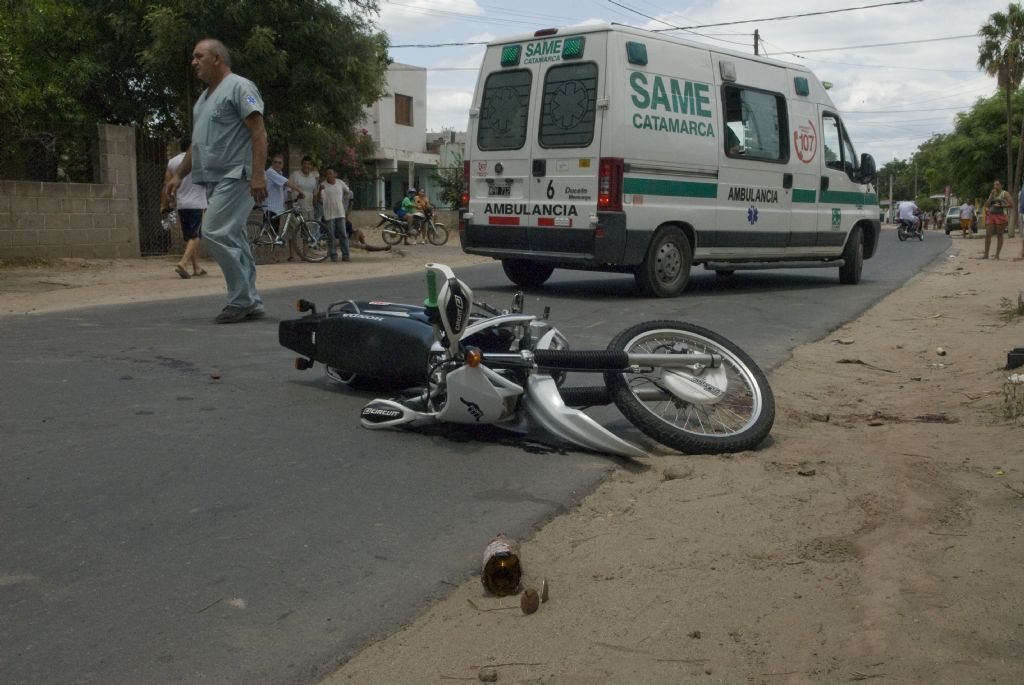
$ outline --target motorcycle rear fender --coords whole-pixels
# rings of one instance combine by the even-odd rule
[[[398,388],[415,386],[426,382],[429,355],[434,336],[432,327],[417,316],[398,311],[393,315],[383,310],[350,312],[314,315],[295,320],[283,321],[279,324],[279,341],[281,345],[315,361],[368,378],[383,386]]]

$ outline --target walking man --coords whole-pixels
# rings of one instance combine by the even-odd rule
[[[959,214],[963,238],[969,238],[970,236],[975,215],[975,211],[974,206],[966,198],[959,209]]]
[[[192,144],[184,160],[165,185],[165,195],[173,197],[185,176],[191,172],[193,182],[205,188],[208,204],[202,231],[208,250],[218,263],[225,277],[228,303],[215,319],[216,323],[232,323],[261,318],[265,312],[263,302],[256,289],[256,267],[245,233],[245,224],[254,202],[259,204],[267,197],[267,190],[264,170],[267,152],[267,136],[262,115],[263,103],[259,90],[251,81],[232,73],[230,53],[220,40],[204,39],[195,45],[192,64],[198,78],[207,85],[194,106]]]
[[[1011,195],[1003,189],[1001,181],[997,179],[993,182],[993,187],[986,202],[986,231],[984,245],[984,252],[980,259],[989,259],[991,240],[994,234],[996,238],[995,254],[992,259],[999,260],[1004,240],[1004,234],[1008,221],[1007,211],[1012,210],[1014,206]]]

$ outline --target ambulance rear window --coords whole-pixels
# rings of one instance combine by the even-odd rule
[[[479,117],[477,147],[482,150],[515,150],[523,147],[526,138],[530,91],[532,76],[529,70],[515,70],[492,73],[485,82]]]
[[[593,139],[596,116],[596,102],[598,67],[594,62],[550,67],[547,72],[544,85],[539,140],[541,146],[546,148],[563,147],[588,147]]]

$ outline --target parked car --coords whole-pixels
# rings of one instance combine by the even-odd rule
[[[957,231],[961,230],[960,215],[960,208],[958,207],[951,207],[947,210],[945,218],[945,232],[947,236],[953,231]],[[978,220],[976,215],[972,220],[971,229],[973,233],[978,233]]]

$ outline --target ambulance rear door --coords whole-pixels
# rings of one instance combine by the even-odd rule
[[[524,47],[524,65],[534,71],[536,80],[530,140],[530,162],[525,211],[519,215],[527,230],[529,246],[534,253],[557,253],[584,256],[594,254],[594,227],[590,220],[597,215],[598,182],[602,113],[608,108],[605,99],[605,56],[607,52],[608,31],[559,35],[540,38]]]

